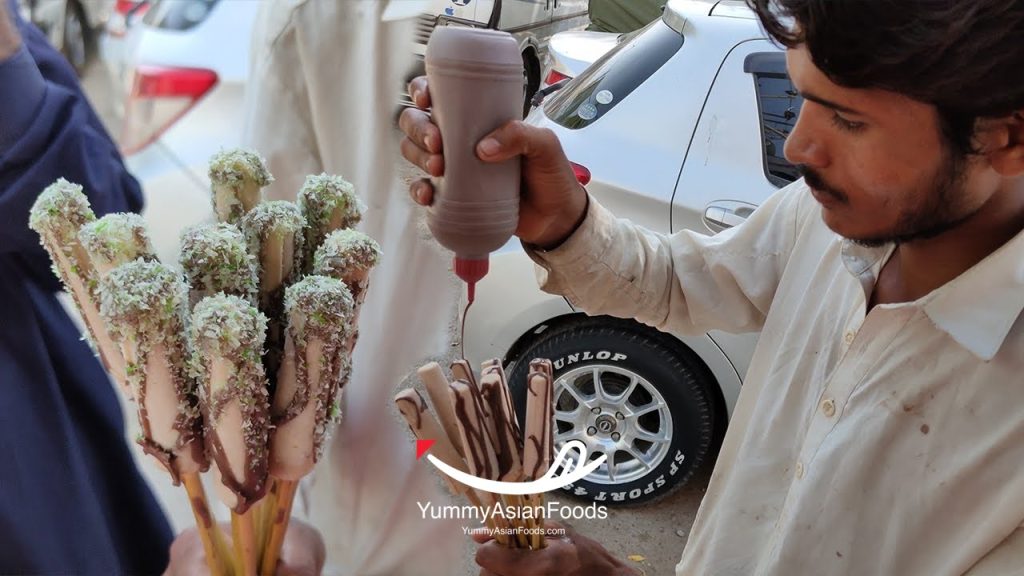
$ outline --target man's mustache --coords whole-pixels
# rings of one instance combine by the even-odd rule
[[[842,190],[829,184],[820,173],[806,165],[800,164],[795,167],[810,187],[818,191],[826,194],[843,203],[847,203],[848,197]]]

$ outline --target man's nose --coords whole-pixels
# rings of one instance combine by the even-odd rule
[[[795,165],[803,164],[813,168],[823,168],[827,166],[829,161],[826,147],[822,138],[818,136],[816,125],[812,122],[811,113],[808,109],[810,107],[805,106],[796,123],[786,140],[784,148],[784,156],[791,163]]]

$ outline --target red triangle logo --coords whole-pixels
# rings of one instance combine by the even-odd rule
[[[425,440],[417,440],[417,452],[416,459],[419,460],[432,447],[436,440],[428,439]]]

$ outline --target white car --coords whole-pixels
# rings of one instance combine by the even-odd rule
[[[220,0],[160,0],[152,2],[144,16],[129,27],[121,41],[127,82],[123,127],[119,142],[126,157],[127,168],[140,180],[147,199],[146,215],[160,215],[149,219],[154,242],[161,258],[174,263],[179,229],[210,210],[209,184],[206,169],[210,156],[222,149],[240,145],[244,126],[244,92],[249,70],[249,46],[259,2]]]
[[[554,130],[591,194],[614,213],[662,234],[686,229],[710,234],[740,223],[773,191],[799,176],[783,157],[783,144],[802,103],[787,76],[783,52],[765,38],[752,12],[740,1],[671,0],[662,18],[612,49],[532,112],[527,122]],[[556,444],[579,438],[592,454],[609,454],[608,464],[569,489],[572,494],[602,502],[634,503],[656,498],[683,484],[702,463],[713,459],[750,361],[757,336],[714,332],[697,337],[666,334],[632,320],[586,316],[563,299],[538,290],[532,262],[515,240],[491,257],[491,271],[477,287],[477,302],[469,314],[465,338],[467,357],[473,362],[502,357],[520,409],[524,406],[527,363],[534,358],[550,358],[555,366]]]
[[[549,64],[541,87],[545,88],[565,80],[571,79],[579,75],[598,59],[617,45],[622,40],[633,35],[632,33],[617,33],[586,31],[570,31],[556,34],[549,41]]]

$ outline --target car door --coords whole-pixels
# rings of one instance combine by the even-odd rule
[[[562,20],[576,17],[588,14],[589,0],[552,0],[552,20]]]
[[[706,100],[675,188],[672,205],[672,231],[689,229],[707,233],[715,233],[740,223],[769,195],[798,177],[795,169],[783,157],[784,142],[795,123],[802,101],[786,73],[784,54],[766,40],[748,40],[735,46],[725,58]]]
[[[433,6],[430,13],[443,18],[468,23],[479,23],[481,20],[485,23],[490,12],[486,7],[481,7],[481,2],[477,0],[433,0]],[[480,14],[482,8],[486,13]]]
[[[551,20],[554,0],[494,0],[494,2],[481,2],[480,10],[488,4],[495,4],[500,5],[499,29],[511,32],[517,32],[547,25]]]

